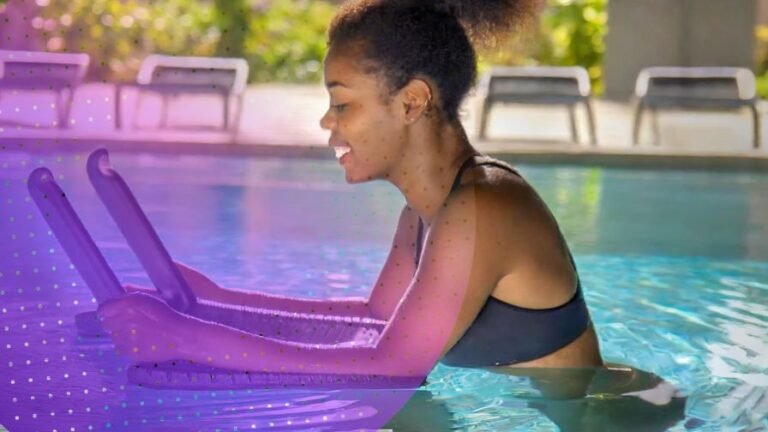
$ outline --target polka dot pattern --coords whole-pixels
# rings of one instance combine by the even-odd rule
[[[4,148],[0,154],[0,295],[0,376],[3,382],[0,404],[11,408],[0,412],[0,423],[12,430],[153,430],[164,427],[191,430],[285,430],[330,425],[347,428],[382,426],[410,396],[410,392],[354,391],[339,392],[271,390],[209,391],[154,390],[129,385],[126,378],[129,362],[115,354],[113,345],[105,339],[78,336],[73,317],[95,308],[95,301],[28,194],[25,177],[37,166],[49,167],[117,273],[138,284],[149,284],[135,260],[112,224],[89,186],[83,168],[86,154],[49,153],[31,145],[19,148]],[[237,249],[207,255],[208,246],[196,243],[180,231],[168,241],[171,250],[192,250],[190,257],[215,261],[223,265],[214,276],[230,277],[233,286],[247,286],[257,279],[270,282],[266,290],[304,296],[359,295],[366,291],[385,254],[368,243],[354,244],[354,234],[346,233],[348,239],[330,248],[327,238],[293,238],[281,243],[274,239],[262,240],[262,246],[272,248],[274,255],[252,249],[243,259],[257,264],[249,268],[243,261],[231,262],[226,256],[238,256]],[[176,190],[184,196],[168,207],[186,214],[192,195],[208,188],[197,186],[186,191]],[[158,203],[168,200],[164,192],[151,194],[155,186],[137,187],[137,193]],[[225,236],[236,238],[237,231],[216,223],[214,218],[203,222],[214,230],[225,228]],[[172,219],[162,219],[162,212],[149,214],[158,220],[161,232],[171,232]],[[288,265],[297,255],[308,253],[305,266],[299,268]],[[219,199],[243,199],[217,191]],[[359,214],[337,215],[348,220],[363,217]],[[331,200],[313,205],[333,209]],[[137,163],[140,159],[128,159],[127,167]],[[308,285],[323,289],[308,293]],[[291,232],[288,227],[278,229],[285,234]],[[199,225],[199,220],[190,222],[190,227]],[[371,217],[382,218],[375,210]],[[209,217],[199,211],[198,217]],[[348,256],[359,256],[351,262]]]
[[[380,426],[411,396],[408,392],[266,392],[257,390],[196,392],[158,391],[129,385],[125,378],[130,362],[117,355],[109,339],[78,336],[74,316],[95,309],[96,302],[48,225],[28,195],[26,180],[30,171],[41,166],[49,167],[116,272],[128,282],[149,283],[122,239],[115,238],[115,228],[93,194],[82,170],[86,155],[67,151],[56,136],[63,129],[77,142],[80,133],[114,132],[115,95],[106,83],[93,82],[75,89],[72,84],[58,85],[73,76],[73,65],[36,65],[34,61],[46,53],[0,52],[6,64],[5,75],[35,85],[3,92],[0,101],[0,118],[14,124],[0,126],[0,350],[0,384],[5,391],[0,394],[0,418],[0,423],[12,430],[50,430],[54,431],[167,429],[202,430],[281,430],[313,427],[350,428]],[[226,238],[235,239],[249,228],[246,221],[227,213],[224,204],[203,207],[213,211],[187,215],[189,202],[240,200],[249,197],[229,193],[216,177],[200,183],[187,178],[188,191],[179,195],[177,190],[154,191],[156,183],[146,182],[142,192],[173,209],[166,215],[162,210],[152,215],[162,233],[177,230],[179,237],[169,240],[169,249],[191,251],[189,259],[222,264],[215,269],[223,285],[264,287],[267,292],[319,297],[365,293],[383,258],[380,239],[359,241],[368,235],[365,223],[391,210],[357,205],[331,215],[326,227],[358,220],[311,239],[300,233],[292,238],[245,239],[250,250],[211,247],[206,241],[210,237],[189,232],[199,224],[226,232]],[[49,0],[29,0],[31,7],[12,1],[0,6],[0,25],[21,29],[4,33],[3,45],[26,50],[36,46],[34,38],[41,37],[48,52],[70,52],[65,35],[82,33],[84,27],[67,13],[53,18],[38,10],[53,5]],[[339,209],[345,204],[347,190],[335,183],[320,186],[320,200],[307,199],[303,208],[295,208],[289,213],[307,215],[320,206]],[[105,27],[137,28],[142,14],[110,15],[104,10],[91,11]],[[259,197],[259,185],[246,185],[247,193],[273,204],[291,179],[268,187],[267,197]],[[93,55],[89,72],[123,72],[129,64],[105,64]],[[312,264],[298,268],[290,263],[305,255]],[[313,189],[316,185],[294,184],[293,189]],[[283,234],[296,232],[286,225],[278,227]],[[339,230],[346,236],[340,241],[334,237]],[[185,248],[188,238],[199,238]],[[370,209],[373,214],[367,215],[359,209]]]

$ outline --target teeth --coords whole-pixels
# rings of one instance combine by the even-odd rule
[[[336,158],[338,159],[342,157],[347,153],[351,151],[351,147],[334,147],[335,153]]]

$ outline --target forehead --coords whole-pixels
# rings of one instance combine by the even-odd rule
[[[377,87],[378,80],[375,74],[366,71],[362,55],[357,50],[351,49],[336,48],[332,47],[329,51],[324,61],[324,73],[326,86],[333,84],[340,83],[346,88],[360,89],[373,87]]]

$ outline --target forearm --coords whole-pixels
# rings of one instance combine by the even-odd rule
[[[259,336],[221,325],[187,317],[187,321],[180,330],[185,341],[180,348],[183,359],[212,366],[241,371],[268,372],[338,374],[383,374],[392,373],[391,367],[382,367],[382,359],[388,357],[379,355],[376,348],[371,346],[355,347],[342,347],[330,345],[308,345],[276,340]]]
[[[361,297],[313,299],[281,296],[260,292],[221,288],[213,300],[223,303],[258,308],[270,309],[296,313],[319,314],[324,314],[342,316],[370,317],[370,312],[366,298]]]

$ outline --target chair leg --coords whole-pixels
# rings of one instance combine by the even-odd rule
[[[758,109],[756,104],[751,104],[750,109],[752,113],[753,121],[753,149],[759,149],[761,142],[761,121]]]
[[[60,130],[67,127],[66,121],[63,118],[64,114],[63,113],[63,107],[65,98],[63,96],[63,90],[61,91],[56,91],[55,95],[56,107],[57,126]]]
[[[121,116],[122,112],[121,108],[122,88],[121,84],[117,83],[115,86],[114,99],[115,97],[114,104],[114,124],[115,130],[122,130],[122,120]]]
[[[235,106],[232,118],[232,122],[231,127],[232,135],[236,135],[239,131],[240,126],[240,122],[242,115],[244,100],[244,95],[235,95]]]
[[[162,94],[161,111],[161,116],[159,128],[163,129],[167,127],[167,116],[168,114],[169,96],[165,94]]]
[[[136,101],[131,121],[131,128],[133,129],[137,128],[137,122],[138,114],[140,111],[144,101],[144,93],[141,89],[137,89]]]
[[[634,118],[633,135],[633,146],[639,145],[640,131],[642,123],[642,118],[645,107],[644,101],[638,101],[636,106]]]
[[[585,100],[585,104],[589,126],[590,142],[593,147],[597,145],[597,139],[595,121],[594,116],[594,112],[591,101],[588,99]]]
[[[483,102],[479,122],[479,129],[478,138],[482,140],[486,139],[487,127],[488,122],[491,109],[492,102],[486,98]]]
[[[63,122],[69,127],[69,122],[73,103],[74,103],[75,94],[76,88],[70,88],[67,93],[67,97],[61,112],[61,117]]]
[[[655,107],[651,107],[651,119],[653,135],[653,144],[658,147],[661,143],[660,130],[660,126],[658,120],[658,109]]]
[[[575,111],[575,105],[569,103],[568,108],[569,118],[571,133],[571,137],[573,142],[578,145],[580,142],[579,134],[576,116]]]
[[[222,93],[223,111],[223,125],[222,129],[225,130],[229,129],[230,106],[230,99],[228,93]]]

